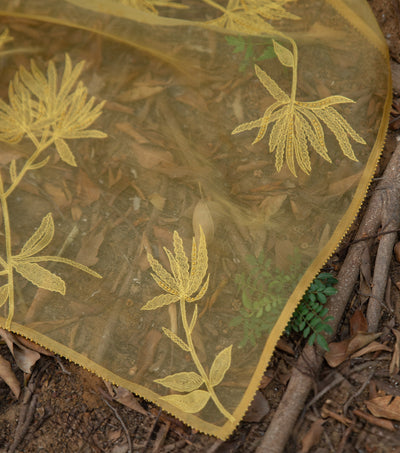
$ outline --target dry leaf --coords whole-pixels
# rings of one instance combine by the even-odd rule
[[[353,336],[360,332],[367,332],[368,330],[368,326],[367,321],[364,315],[361,310],[356,310],[350,319],[350,335]]]
[[[22,336],[15,334],[14,333],[14,338],[16,338],[21,344],[29,349],[30,349],[39,353],[40,354],[52,357],[55,355],[54,352],[51,351],[33,342]]]
[[[56,205],[61,209],[62,209],[69,206],[71,202],[70,194],[66,193],[64,189],[57,185],[47,182],[44,183],[44,188],[47,193],[53,200]]]
[[[308,453],[311,448],[318,443],[323,432],[323,424],[327,421],[322,419],[318,419],[313,422],[310,428],[301,440],[302,446],[300,453]]]
[[[165,86],[156,86],[142,85],[138,84],[137,86],[132,89],[128,91],[123,92],[117,99],[123,102],[132,102],[150,97],[155,95],[159,93],[165,89]]]
[[[340,342],[334,343],[329,343],[329,350],[324,356],[326,360],[331,367],[336,367],[342,363],[353,354],[379,337],[382,333],[366,333],[360,332],[349,339]]]
[[[262,211],[263,211],[265,216],[265,220],[268,220],[273,216],[278,213],[279,210],[281,209],[282,205],[287,198],[287,194],[279,194],[281,195],[272,196],[268,196],[260,203],[260,207]]]
[[[82,206],[87,206],[98,200],[100,196],[101,191],[98,185],[93,182],[85,172],[80,169],[77,180],[77,187],[76,191]]]
[[[330,238],[331,228],[328,222],[324,228],[322,232],[319,240],[318,249],[319,251],[322,250]]]
[[[199,224],[202,228],[206,239],[207,244],[211,243],[214,237],[214,223],[209,206],[208,202],[203,200],[199,200],[194,209],[193,214],[192,221],[193,229],[197,243],[199,240]]]
[[[390,352],[393,350],[388,346],[374,341],[369,344],[355,353],[351,355],[351,358],[355,358],[360,357],[365,354],[372,352],[382,351],[386,351]]]
[[[115,394],[113,397],[114,400],[142,414],[147,416],[148,414],[139,403],[136,397],[128,390],[122,387],[118,387],[113,390],[115,390]]]
[[[149,140],[146,138],[132,127],[131,123],[127,122],[119,122],[121,123],[116,123],[115,126],[119,131],[123,132],[128,135],[135,139],[138,143],[142,144],[149,143]]]
[[[344,178],[338,181],[333,182],[329,185],[328,192],[329,195],[340,196],[344,195],[345,193],[356,185],[360,179],[362,172],[360,172],[353,175]]]
[[[400,421],[400,397],[394,397],[391,395],[387,395],[374,398],[366,402],[367,407],[374,416],[393,420]]]
[[[394,334],[396,338],[393,354],[390,366],[390,375],[392,376],[398,374],[400,370],[400,331],[399,331],[395,329],[391,329]]]
[[[87,266],[91,266],[95,265],[98,261],[98,256],[99,249],[102,244],[104,240],[105,232],[105,228],[101,232],[94,234],[93,233],[83,238],[81,247],[76,257],[76,261]]]
[[[0,378],[2,378],[9,387],[13,393],[16,398],[18,398],[20,394],[20,386],[19,382],[11,368],[11,367],[10,363],[1,356],[0,357]]]
[[[400,262],[400,242],[397,242],[395,246],[394,247],[394,254],[395,256],[397,261]]]
[[[154,169],[155,167],[162,166],[164,167],[169,166],[174,166],[173,158],[172,154],[168,151],[163,151],[157,148],[149,146],[143,146],[138,144],[134,144],[131,148],[133,154],[138,162],[143,168],[148,169]]]
[[[151,203],[154,207],[160,211],[162,211],[164,207],[166,200],[166,198],[162,196],[158,193],[152,193],[148,198]]]
[[[23,346],[13,334],[3,329],[0,329],[0,334],[3,339],[6,343],[16,362],[19,368],[25,373],[30,374],[32,369],[35,364],[41,357],[39,353]]]
[[[249,422],[253,422],[257,423],[261,422],[264,417],[268,414],[270,410],[270,406],[268,402],[263,393],[258,390],[256,393],[254,398],[243,419],[244,421]]]

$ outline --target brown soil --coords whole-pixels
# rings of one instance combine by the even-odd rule
[[[156,406],[138,398],[138,401],[147,412],[146,416],[112,400],[104,382],[98,377],[63,359],[43,356],[36,365],[28,381],[24,383],[24,374],[19,370],[5,345],[0,345],[0,354],[13,364],[13,370],[25,388],[19,400],[15,399],[5,383],[0,380],[0,451],[33,452],[108,452],[112,453],[139,452],[253,452],[257,447],[284,392],[294,357],[278,349],[267,372],[261,391],[262,398],[269,402],[270,410],[260,421],[242,421],[238,428],[228,441],[223,442],[196,432],[159,410]],[[352,365],[360,367],[360,372],[350,374],[349,362],[334,370],[325,364],[320,375],[315,378],[315,390],[319,391],[327,386],[339,373],[346,378],[326,394],[303,414],[287,448],[288,452],[300,451],[301,440],[313,422],[319,418],[322,410],[328,409],[342,416],[349,398],[353,398],[349,407],[365,410],[365,401],[372,385],[393,395],[400,396],[400,377],[389,377],[388,367],[392,355],[385,352],[371,359],[371,355],[361,357]],[[338,451],[375,453],[400,452],[399,432],[392,432],[357,419],[351,430],[338,420],[328,416],[323,426],[323,434],[309,451],[321,453]],[[387,40],[393,61],[400,64],[400,6],[396,0],[370,0],[370,4]],[[397,307],[397,312],[382,319],[381,328],[389,342],[391,328],[400,323],[400,294],[392,291],[392,304]],[[381,172],[396,143],[396,130],[390,130],[387,145],[380,166]],[[391,271],[393,281],[400,281],[400,267],[393,261]],[[335,256],[338,265],[344,259],[347,248],[345,243]],[[349,319],[345,319],[337,339],[346,338]],[[259,403],[249,417],[262,408]],[[299,344],[295,354],[301,349]],[[348,318],[353,314],[349,311]]]

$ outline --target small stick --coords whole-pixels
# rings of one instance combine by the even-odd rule
[[[370,382],[373,376],[374,376],[375,370],[373,370],[357,392],[351,395],[349,399],[346,402],[343,408],[343,414],[346,415],[347,413],[348,408],[352,401],[362,393],[366,387]]]
[[[109,408],[113,411],[116,418],[117,418],[121,425],[125,433],[126,439],[127,437],[128,447],[128,453],[132,453],[132,444],[129,432],[126,425],[121,417],[118,412],[116,408],[114,408],[103,396],[102,398],[103,400]]]
[[[377,418],[362,411],[357,409],[353,410],[354,415],[364,419],[368,422],[375,425],[393,432],[397,431],[393,424],[390,420],[382,419]]]
[[[285,393],[259,446],[255,453],[281,453],[284,449],[287,442],[292,432],[297,419],[303,408],[308,395],[313,386],[313,380],[301,371],[309,363],[314,374],[318,373],[322,363],[322,356],[316,352],[316,348],[306,345],[295,367],[292,372],[292,376]],[[327,305],[330,314],[333,318],[331,324],[335,332],[358,279],[361,260],[364,248],[365,241],[351,245],[338,277],[337,294],[331,297]],[[357,234],[356,240],[366,236],[374,235],[381,224],[382,213],[381,198],[375,191],[372,196],[367,210],[363,218]],[[400,173],[400,143],[393,154],[380,184],[396,179]]]

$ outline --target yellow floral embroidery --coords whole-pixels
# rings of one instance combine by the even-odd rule
[[[6,44],[9,42],[13,41],[14,38],[9,34],[9,29],[7,28],[1,33],[0,38],[0,49]]]
[[[9,169],[11,183],[6,188],[0,173],[0,200],[3,216],[6,254],[5,258],[0,257],[0,276],[7,277],[7,282],[0,287],[0,307],[7,302],[9,307],[6,328],[10,328],[14,312],[14,270],[37,287],[65,294],[65,282],[59,277],[36,263],[50,261],[64,263],[84,271],[97,278],[101,278],[100,274],[79,263],[59,256],[36,256],[52,241],[54,234],[54,223],[50,212],[42,220],[40,226],[26,242],[18,254],[14,255],[12,250],[11,229],[8,205],[8,199],[17,187],[27,172],[37,170],[45,166],[49,160],[49,156],[41,160],[38,159],[50,146],[54,145],[61,159],[71,166],[76,166],[75,158],[66,141],[67,139],[86,138],[103,138],[107,135],[101,131],[86,129],[100,116],[103,103],[94,106],[95,98],[87,99],[87,90],[81,82],[74,88],[83,69],[84,61],[72,68],[71,59],[66,54],[64,74],[59,84],[56,70],[53,62],[48,63],[47,78],[32,61],[30,73],[22,66],[9,86],[9,105],[0,99],[0,142],[17,143],[24,138],[29,138],[34,147],[34,151],[21,168],[17,168],[16,160],[12,160]]]
[[[148,252],[148,260],[154,273],[151,274],[156,283],[169,294],[162,294],[153,298],[143,306],[141,310],[152,310],[180,301],[182,325],[186,336],[186,341],[167,328],[163,327],[163,332],[184,351],[189,352],[198,372],[180,372],[154,381],[174,391],[189,392],[185,394],[172,394],[161,398],[187,413],[196,413],[203,409],[207,403],[211,399],[225,417],[234,423],[234,418],[224,407],[216,394],[214,389],[223,379],[231,364],[231,355],[232,345],[222,350],[215,358],[208,374],[206,372],[197,355],[192,338],[192,333],[198,317],[198,305],[195,305],[190,322],[188,321],[186,304],[200,300],[204,295],[208,287],[209,275],[204,282],[208,266],[208,257],[205,236],[203,230],[199,226],[200,232],[198,249],[194,237],[193,239],[190,269],[188,259],[184,251],[182,239],[175,230],[173,237],[174,253],[164,248],[170,264],[172,275]],[[198,389],[204,385],[206,390]]]
[[[227,29],[251,34],[268,33],[274,30],[273,26],[264,20],[299,19],[298,17],[288,12],[284,8],[284,4],[292,0],[229,0],[225,8],[212,0],[202,0],[207,4],[222,12],[221,16],[215,19],[206,22],[211,25],[216,25]]]
[[[355,101],[343,96],[330,96],[321,100],[312,102],[302,102],[296,100],[297,79],[297,47],[294,41],[289,39],[293,47],[293,52],[275,41],[273,43],[275,52],[281,64],[292,69],[293,73],[292,88],[290,96],[282,90],[272,78],[258,66],[255,64],[255,71],[258,78],[263,85],[274,98],[276,102],[267,108],[262,117],[250,122],[244,123],[235,128],[231,134],[235,134],[256,128],[260,129],[253,143],[260,141],[265,135],[269,125],[273,124],[269,138],[269,149],[271,153],[275,152],[275,165],[278,172],[282,169],[285,155],[290,172],[296,176],[295,163],[295,158],[302,171],[309,175],[311,168],[308,145],[309,142],[315,151],[327,161],[331,162],[325,142],[322,120],[335,136],[345,156],[352,160],[358,161],[349,140],[348,136],[358,143],[365,144],[365,142],[350,125],[331,105],[346,103],[351,103]]]
[[[180,9],[186,9],[187,6],[174,2],[170,0],[113,0],[125,5],[130,6],[138,10],[145,11],[153,13],[158,14],[157,7],[168,7]]]

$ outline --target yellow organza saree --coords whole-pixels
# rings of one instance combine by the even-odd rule
[[[390,104],[390,82],[386,44],[365,1],[317,0],[34,0],[17,2],[1,0],[0,200],[1,206],[0,265],[0,326],[27,337],[151,401],[202,432],[226,438],[242,418],[253,397],[276,344],[301,297],[342,238],[361,206],[383,145]]]

